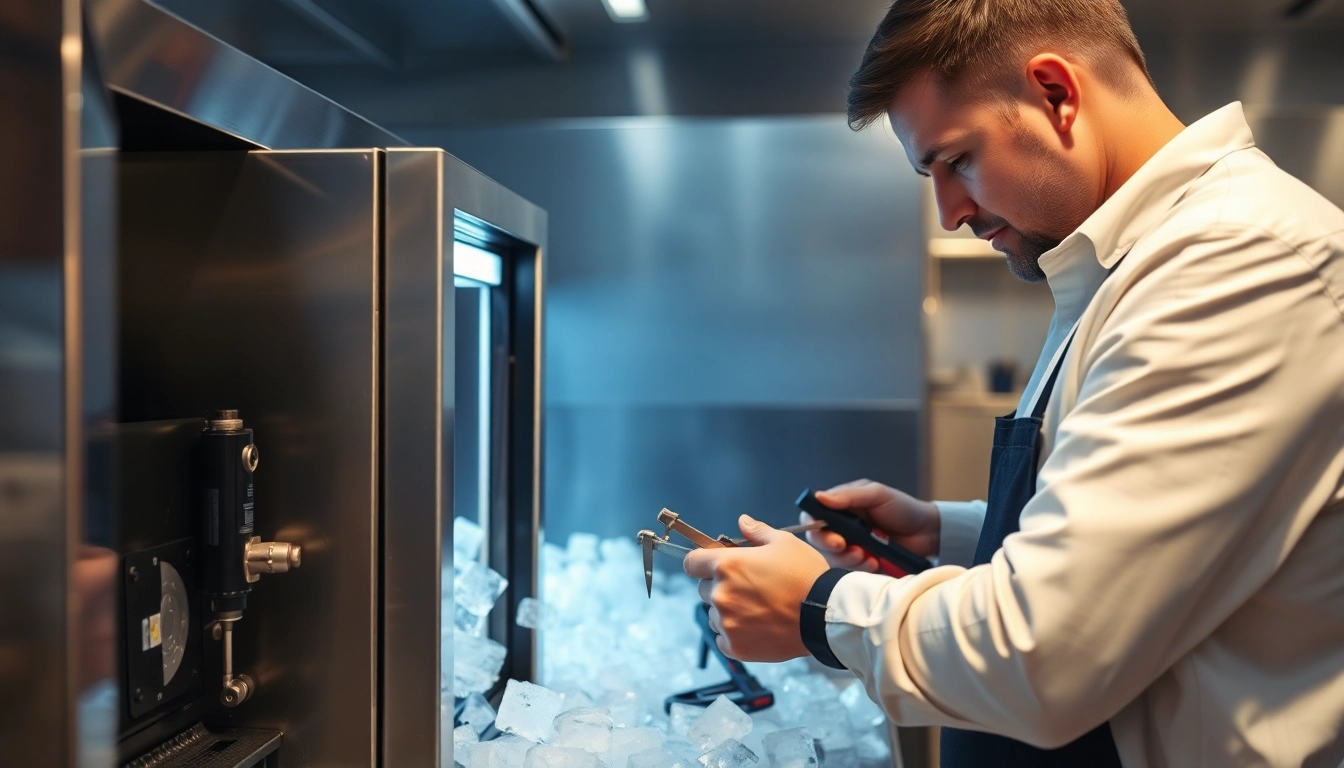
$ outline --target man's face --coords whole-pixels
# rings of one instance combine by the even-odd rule
[[[1011,273],[1030,283],[1046,279],[1038,259],[1076,229],[1097,206],[1096,189],[1083,172],[1077,156],[1069,153],[1076,145],[1075,137],[1057,132],[1045,113],[1012,99],[993,103],[953,98],[931,75],[923,75],[902,89],[889,112],[893,129],[917,172],[932,178],[942,226],[950,232],[965,224],[1006,256]]]

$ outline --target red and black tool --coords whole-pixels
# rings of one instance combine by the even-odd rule
[[[821,503],[810,489],[805,489],[796,502],[798,508],[825,524],[827,529],[840,535],[848,544],[859,547],[876,558],[880,572],[895,577],[900,577],[919,573],[934,567],[930,561],[891,541],[890,537],[848,510],[833,509]]]

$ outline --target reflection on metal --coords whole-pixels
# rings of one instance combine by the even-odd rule
[[[377,5],[343,0],[282,0],[289,6],[313,23],[325,30],[371,61],[389,69],[396,69],[398,56],[397,32],[388,19],[378,14]]]
[[[455,375],[455,238],[503,255],[505,269],[500,288],[509,298],[511,337],[519,353],[507,383],[508,423],[517,430],[496,442],[511,452],[506,473],[493,473],[500,485],[485,491],[503,507],[505,520],[491,532],[492,562],[505,565],[510,584],[508,602],[495,610],[506,625],[499,637],[511,650],[506,676],[530,677],[535,661],[530,632],[513,628],[512,615],[519,598],[536,595],[537,535],[540,523],[540,364],[539,330],[546,213],[438,149],[397,149],[387,152],[384,444],[383,547],[389,555],[383,562],[383,765],[437,764],[446,739],[439,729],[441,675],[427,667],[424,659],[439,658],[443,669],[451,670],[451,652],[440,657],[441,575],[451,573]]]
[[[0,618],[0,696],[5,702],[0,731],[6,765],[66,765],[107,759],[111,740],[112,650],[117,565],[103,538],[112,526],[105,466],[89,464],[87,436],[91,424],[110,419],[112,380],[105,331],[111,321],[110,288],[104,281],[110,270],[112,153],[116,133],[99,90],[97,72],[83,42],[79,3],[18,0],[0,10],[0,84],[13,102],[0,112],[0,139],[13,148],[0,163],[0,410],[0,589],[5,596]]]
[[[243,708],[226,710],[215,723],[283,730],[287,766],[377,764],[378,492],[379,325],[380,153],[373,151],[259,152],[123,154],[121,169],[121,396],[123,421],[144,421],[204,413],[222,403],[237,409],[266,441],[265,470],[254,479],[264,531],[280,541],[303,542],[303,568],[251,593],[246,621],[232,639],[236,668],[252,675],[258,691]],[[205,655],[219,659],[217,645]]]
[[[495,5],[529,45],[538,53],[552,61],[564,61],[570,52],[565,34],[537,0],[494,0]]]
[[[893,401],[884,403],[778,406],[684,404],[636,406],[613,404],[572,405],[551,403],[547,410],[547,539],[562,544],[572,532],[593,532],[605,537],[629,537],[632,530],[647,525],[651,512],[664,506],[694,511],[696,527],[716,533],[736,533],[738,516],[745,513],[777,527],[799,522],[794,502],[800,482],[824,487],[865,476],[901,488],[918,488],[918,401]],[[658,567],[677,567],[665,558]]]
[[[146,0],[92,0],[89,4],[92,29],[109,88],[263,147],[275,149],[313,149],[405,146],[403,140],[302,85],[212,37]]]

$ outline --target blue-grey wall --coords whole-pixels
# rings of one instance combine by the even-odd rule
[[[711,528],[729,530],[737,513],[748,512],[780,524],[793,521],[791,501],[801,487],[825,485],[867,475],[915,490],[919,477],[918,422],[923,376],[920,304],[923,278],[920,188],[893,136],[878,130],[854,135],[839,116],[699,120],[639,118],[557,122],[426,132],[410,139],[442,147],[548,210],[546,520],[547,538],[561,540],[577,529],[615,537],[650,526],[659,508],[670,507]]]

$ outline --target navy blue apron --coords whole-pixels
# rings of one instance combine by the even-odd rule
[[[988,563],[1008,535],[1018,531],[1020,515],[1029,499],[1035,494],[1043,414],[1055,382],[1063,355],[1071,341],[1071,336],[1061,351],[1029,417],[1000,417],[996,419],[986,517],[973,559],[973,565]],[[1041,749],[1001,736],[975,731],[947,728],[941,730],[940,763],[943,768],[1044,768],[1057,766],[1075,768],[1120,768],[1120,762],[1108,723],[1104,724],[1065,746],[1050,750]]]

